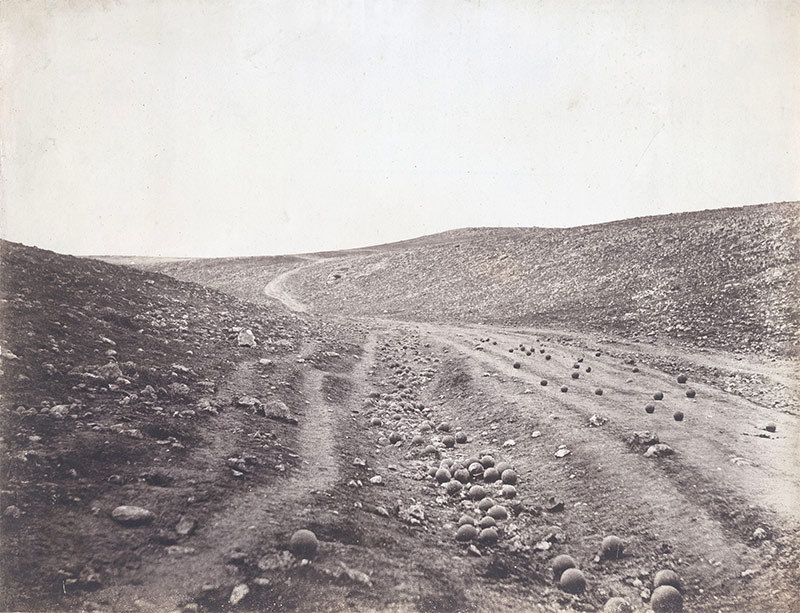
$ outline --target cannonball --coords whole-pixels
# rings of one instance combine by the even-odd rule
[[[439,469],[436,467],[430,467],[426,470],[426,474],[430,476],[435,478],[436,474]]]
[[[550,354],[546,354],[545,356],[545,360],[549,360],[551,359],[551,355]]]
[[[515,485],[518,480],[518,475],[514,470],[509,468],[501,473],[501,479],[504,484]]]
[[[560,391],[564,393],[568,392],[568,387],[566,386],[562,386],[560,389]]]
[[[455,437],[449,435],[444,437],[443,436],[442,443],[448,448],[452,448],[456,445],[456,441]]]
[[[593,370],[592,369],[590,366],[587,366],[585,369],[586,372],[589,373]]]
[[[451,480],[446,483],[445,490],[447,494],[451,496],[455,496],[459,494],[462,489],[462,485],[459,481]]]
[[[577,567],[575,560],[570,556],[566,554],[560,554],[553,559],[552,564],[552,568],[555,580],[559,580],[563,572],[568,569]]]
[[[776,424],[775,424],[771,422],[767,424],[766,425],[764,429],[769,432],[773,433],[776,432]]]
[[[476,484],[471,487],[469,491],[469,497],[473,500],[480,500],[486,497],[487,493],[485,489],[481,486]]]
[[[645,411],[649,414],[653,414],[655,410],[655,406],[652,404],[648,404],[647,406],[646,404]]]
[[[692,399],[690,398],[695,398],[696,394],[696,391],[693,389],[689,389],[687,390],[686,391],[686,397]]]
[[[576,363],[574,363],[572,368],[575,369],[580,369],[580,364]]]
[[[429,444],[423,449],[422,454],[427,455],[434,455],[438,456],[440,454],[439,453],[438,449],[434,446]]]
[[[599,396],[601,396],[603,395],[603,391],[601,388],[597,388],[594,393]]]
[[[540,348],[540,353],[543,354],[545,353],[545,349],[544,348]]]
[[[674,587],[670,585],[663,585],[654,589],[650,599],[650,605],[655,613],[680,613],[683,609],[683,600],[679,591]]]
[[[475,525],[475,520],[472,516],[464,514],[459,518],[458,525],[461,526],[467,524],[471,525]]]
[[[431,424],[427,421],[424,422],[423,421],[419,428],[420,432],[424,433],[429,432],[433,429],[432,428]]]
[[[403,440],[403,439],[402,435],[397,432],[392,432],[389,437],[389,440],[391,444],[395,444]]]
[[[599,351],[595,353],[595,357],[600,357],[601,355],[601,351],[600,353]]]
[[[315,554],[318,547],[318,541],[315,535],[312,531],[305,529],[295,531],[291,538],[289,547],[292,554],[296,557],[302,559],[311,559]]]
[[[521,366],[520,362],[514,362],[513,367],[515,369],[520,369],[521,367]]]
[[[511,464],[509,462],[503,461],[499,461],[501,462],[496,463],[494,467],[501,475],[506,470],[512,468]]]
[[[483,512],[487,512],[489,509],[495,505],[495,501],[490,497],[483,497],[477,505],[478,509]]]
[[[681,585],[679,577],[675,571],[668,569],[661,569],[655,575],[653,581],[654,588],[657,588],[663,585],[669,585],[680,591],[681,591]]]
[[[478,523],[478,528],[483,529],[496,526],[496,520],[492,517],[487,515],[482,517]]]
[[[638,367],[634,367],[632,370],[633,373],[639,373],[640,371],[640,369]]]
[[[373,417],[370,422],[372,426],[378,426],[382,425],[382,421],[381,419],[377,417]]]
[[[456,443],[463,444],[467,442],[468,438],[466,434],[462,431],[460,431],[456,433],[455,438]]]
[[[576,568],[568,568],[563,572],[559,581],[559,584],[562,590],[572,594],[578,594],[584,592],[586,585],[586,581],[582,572]]]
[[[542,386],[546,386],[548,385],[548,381],[546,379],[542,379],[540,382],[541,387]]]
[[[682,421],[684,418],[684,413],[681,411],[676,411],[673,416],[674,420],[678,422]]]
[[[495,461],[493,457],[492,456],[487,454],[483,456],[480,460],[481,465],[485,468],[493,467],[495,465]]]
[[[507,484],[502,487],[501,491],[501,495],[506,498],[510,499],[516,497],[517,492],[516,488],[512,485]]]
[[[493,467],[489,467],[484,471],[483,476],[484,480],[488,483],[494,482],[500,479],[500,475],[497,469]]]
[[[578,379],[580,377],[580,373],[577,371],[575,371],[571,373],[571,377],[574,379]]]
[[[453,473],[453,478],[463,484],[467,483],[471,480],[471,476],[468,470],[463,468],[460,468]]]
[[[663,394],[661,391],[657,392],[653,395],[653,399],[658,401],[663,400],[664,395]]]
[[[628,601],[620,597],[611,597],[606,603],[603,609],[603,613],[633,613],[633,609]]]
[[[478,458],[474,456],[470,456],[462,462],[464,466],[468,467],[472,464],[475,463],[479,463],[479,459]]]
[[[446,468],[450,469],[453,465],[454,464],[454,460],[450,458],[443,458],[440,462],[440,467]]]
[[[481,530],[478,536],[478,542],[489,545],[496,543],[499,537],[498,533],[495,527],[488,527]]]
[[[681,384],[685,384],[688,380],[688,379],[687,375],[683,374],[679,374],[677,378],[678,383]]]
[[[455,536],[455,539],[460,542],[467,542],[471,541],[477,537],[479,533],[477,528],[473,525],[469,524],[462,524],[458,529]]]
[[[614,535],[610,535],[603,538],[601,546],[602,555],[604,558],[615,559],[619,558],[622,556],[624,545],[621,539]]]
[[[468,467],[468,471],[474,476],[478,476],[484,473],[484,469],[483,465],[479,462],[472,462]]]
[[[449,470],[445,468],[439,468],[435,474],[435,479],[440,483],[445,483],[451,480],[452,476]]]
[[[508,518],[508,511],[504,506],[500,505],[494,505],[486,512],[488,516],[493,518],[496,520],[504,520]]]
[[[451,426],[449,422],[442,422],[437,426],[437,430],[441,431],[442,432],[450,432],[451,428]]]

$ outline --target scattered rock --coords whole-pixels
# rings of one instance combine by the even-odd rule
[[[141,507],[130,505],[122,505],[117,507],[113,510],[111,515],[113,520],[123,525],[130,526],[140,525],[150,523],[155,519],[155,515],[150,511]]]
[[[251,329],[247,329],[239,332],[237,339],[237,343],[239,346],[256,347],[256,339]]]
[[[603,613],[633,613],[633,608],[628,602],[628,601],[620,597],[611,597],[606,603],[603,609]]]
[[[298,420],[292,416],[288,406],[280,400],[270,400],[263,406],[263,413],[267,418],[297,426]]]
[[[659,438],[657,433],[648,431],[634,431],[628,441],[629,446],[634,447],[641,447],[653,445],[659,443]]]
[[[249,594],[250,590],[247,584],[242,583],[234,587],[231,593],[229,598],[229,602],[232,606],[236,606],[240,602]]]
[[[591,427],[600,427],[604,425],[608,420],[606,417],[595,414],[593,414],[589,419],[588,425]]]
[[[660,442],[659,444],[652,445],[647,449],[643,455],[643,457],[650,458],[658,458],[668,456],[674,454],[674,450],[669,446]]]
[[[183,516],[176,525],[175,529],[176,533],[182,536],[187,536],[194,532],[196,525],[196,521],[190,518]]]

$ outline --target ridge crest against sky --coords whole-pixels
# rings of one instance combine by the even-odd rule
[[[5,0],[0,5],[0,105],[2,237],[65,253],[170,256],[228,256],[312,252],[384,243],[460,227],[493,226],[571,226],[653,214],[800,199],[800,3],[794,1],[624,2],[250,2],[241,0],[104,2],[91,0],[36,2]]]

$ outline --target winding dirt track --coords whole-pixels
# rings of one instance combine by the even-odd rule
[[[183,555],[167,556],[149,565],[133,584],[126,584],[96,592],[95,598],[112,600],[120,609],[157,612],[179,610],[181,604],[190,601],[202,588],[230,583],[232,575],[225,562],[236,552],[253,555],[263,552],[265,542],[274,546],[283,530],[287,509],[291,509],[295,521],[308,520],[307,507],[314,496],[329,489],[339,477],[339,458],[334,448],[336,414],[342,412],[340,404],[328,398],[324,390],[327,373],[307,363],[303,376],[302,395],[305,399],[306,410],[299,416],[297,449],[300,460],[299,467],[278,483],[254,488],[231,499],[224,509],[203,521],[191,542],[191,551]],[[194,452],[221,461],[239,451],[235,446],[223,412],[207,429],[205,444],[198,446]],[[265,383],[258,377],[256,360],[241,362],[217,396],[263,395]],[[364,360],[357,363],[348,376],[354,381],[363,382],[366,378],[366,363],[370,361],[374,340],[368,340],[365,347]],[[298,355],[312,355],[320,348],[312,343],[305,343]],[[357,402],[362,396],[360,387],[348,393],[348,402]]]

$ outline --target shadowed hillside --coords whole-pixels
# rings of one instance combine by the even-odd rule
[[[0,606],[5,610],[83,610],[87,594],[130,579],[137,569],[186,549],[182,541],[233,499],[258,485],[265,486],[294,468],[298,432],[291,419],[269,419],[269,410],[258,415],[241,397],[258,394],[263,402],[277,398],[296,415],[303,415],[305,403],[300,400],[303,378],[294,355],[312,327],[276,305],[267,309],[191,283],[181,283],[169,277],[1,241],[0,328],[0,430],[2,557],[0,561]],[[150,511],[133,531],[111,516],[119,505],[134,505]],[[241,329],[251,330],[255,340],[251,347],[238,342]],[[247,438],[258,431],[260,439]]]
[[[613,331],[634,338],[668,336],[692,345],[787,353],[796,352],[798,335],[800,228],[797,203],[755,206],[634,219],[599,225],[562,229],[467,229],[439,235],[435,244],[412,243],[404,250],[378,248],[371,254],[317,264],[287,279],[287,289],[317,310],[421,320],[490,322],[512,325],[552,326]]]

